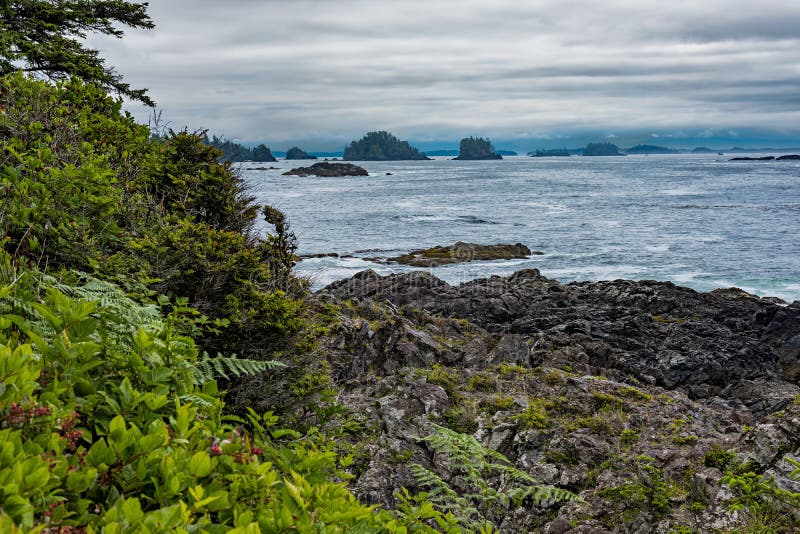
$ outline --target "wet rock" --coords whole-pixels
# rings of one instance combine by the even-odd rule
[[[363,168],[353,164],[337,163],[321,162],[313,164],[309,167],[299,167],[283,173],[283,175],[306,177],[312,176],[321,177],[334,177],[357,176],[369,176],[368,172]]]
[[[800,308],[780,305],[734,289],[702,293],[667,282],[641,281],[580,282],[562,285],[546,278],[534,269],[519,271],[509,277],[491,277],[452,286],[427,273],[407,273],[381,277],[372,272],[330,285],[322,291],[338,298],[366,298],[421,309],[436,316],[467,320],[493,334],[522,336],[489,354],[492,361],[522,360],[522,342],[532,344],[528,359],[534,364],[556,358],[578,360],[588,368],[611,368],[645,382],[668,388],[679,388],[698,399],[719,396],[741,400],[753,413],[764,414],[778,409],[800,392],[793,379],[800,375]],[[546,341],[546,349],[538,350],[536,345]]]
[[[520,243],[514,244],[505,244],[485,245],[472,243],[459,242],[448,246],[438,246],[426,249],[416,250],[404,255],[390,258],[387,261],[417,267],[434,267],[444,265],[463,263],[481,260],[494,260],[523,259],[529,257],[532,253],[528,247]]]

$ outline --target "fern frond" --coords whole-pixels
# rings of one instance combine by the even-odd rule
[[[197,394],[186,394],[179,397],[182,404],[186,404],[191,403],[201,408],[208,409],[214,408],[216,405],[211,397],[205,395]]]
[[[529,474],[509,464],[503,464],[491,463],[486,466],[490,471],[494,471],[506,475],[511,480],[516,482],[534,485],[539,483],[536,479]]]
[[[428,489],[429,495],[434,496],[439,494],[443,494],[451,498],[456,498],[457,495],[444,480],[432,471],[416,463],[412,463],[407,466],[419,485]]]
[[[212,358],[206,354],[195,363],[192,370],[194,382],[200,384],[221,378],[229,380],[233,377],[237,378],[245,376],[251,376],[261,374],[279,368],[287,366],[281,362],[273,360],[256,360],[242,359],[234,357],[222,357],[220,356]]]
[[[454,514],[459,522],[473,532],[491,530],[495,527],[488,518],[494,509],[508,510],[512,502],[518,505],[528,498],[538,505],[580,500],[578,496],[568,491],[550,486],[540,486],[531,475],[515,467],[502,453],[485,447],[473,436],[460,433],[434,424],[434,433],[419,440],[428,445],[432,451],[447,458],[447,467],[467,486],[467,492],[461,487],[457,493],[436,473],[417,464],[408,466],[419,485],[427,489],[427,498],[440,509]]]

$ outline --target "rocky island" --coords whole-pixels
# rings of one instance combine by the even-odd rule
[[[311,176],[322,177],[369,176],[368,172],[363,168],[357,165],[341,163],[319,162],[307,167],[299,167],[283,173],[283,175],[307,177]]]
[[[666,147],[646,144],[639,144],[624,150],[624,152],[629,155],[647,155],[654,154],[652,155],[665,154],[676,154],[680,151]]]
[[[203,133],[202,137],[204,144],[214,147],[222,152],[220,159],[222,161],[241,162],[245,161],[262,162],[276,162],[277,160],[272,154],[270,149],[265,144],[260,144],[253,148],[249,148],[226,138],[213,135],[209,138],[207,133]]]
[[[484,245],[472,243],[459,242],[448,246],[438,246],[426,249],[417,250],[401,256],[390,258],[386,261],[417,267],[433,267],[482,260],[490,260],[523,259],[535,254],[543,254],[537,250],[533,252],[525,245],[518,243],[512,245],[507,244]]]
[[[529,152],[528,155],[532,157],[566,157],[570,156],[570,152],[565,148],[555,149],[537,150],[534,152]]]
[[[344,151],[343,160],[348,161],[391,161],[414,160],[425,160],[430,159],[406,141],[402,141],[386,131],[373,131],[366,134],[361,140],[352,142]]]
[[[482,138],[469,137],[461,140],[459,147],[459,155],[453,159],[460,160],[498,160],[503,159],[501,155],[496,152],[490,141]]]
[[[304,151],[297,147],[292,147],[287,151],[285,159],[288,160],[310,160],[317,159],[317,157],[310,155]]]
[[[625,154],[621,153],[615,144],[607,142],[602,142],[600,143],[590,143],[583,149],[583,156],[624,156]]]

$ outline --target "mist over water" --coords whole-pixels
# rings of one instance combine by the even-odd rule
[[[245,163],[239,166],[258,203],[268,203],[284,211],[300,241],[299,254],[336,253],[355,257],[307,259],[297,265],[298,275],[310,277],[315,289],[368,268],[385,273],[413,270],[407,267],[374,263],[361,258],[395,256],[410,250],[465,241],[486,244],[519,242],[544,253],[525,260],[475,262],[426,270],[453,284],[491,275],[506,275],[523,268],[537,268],[546,276],[565,282],[580,280],[647,279],[670,281],[702,291],[735,286],[762,296],[777,296],[790,302],[800,298],[800,162],[731,162],[728,155],[652,155],[648,156],[543,158],[511,157],[501,161],[454,161],[442,158],[428,161],[358,163],[370,172],[370,177],[308,178],[281,175],[285,170],[314,162],[284,161],[268,164],[281,170],[247,170],[265,164]]]

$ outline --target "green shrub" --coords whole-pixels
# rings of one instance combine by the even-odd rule
[[[139,283],[167,298],[166,312],[178,297],[217,325],[194,332],[194,340],[209,355],[234,354],[251,359],[268,360],[280,352],[291,362],[313,367],[315,363],[300,359],[298,353],[312,359],[305,347],[293,348],[294,341],[304,342],[303,330],[311,326],[310,311],[305,303],[306,283],[292,276],[296,240],[283,213],[273,208],[254,205],[241,180],[229,165],[218,162],[219,151],[204,144],[202,133],[172,132],[160,139],[151,139],[149,130],[121,111],[121,103],[94,86],[74,79],[53,85],[16,74],[0,78],[0,139],[0,246],[22,264],[36,265],[60,278],[77,269],[105,280]],[[251,398],[266,397],[271,385],[263,382],[237,406],[240,414]],[[268,233],[261,238],[252,231],[260,212],[267,224]]]
[[[456,373],[437,363],[436,362],[430,370],[426,372],[427,380],[428,382],[442,386],[448,393],[453,392],[458,382],[458,377]]]
[[[117,291],[107,290],[106,302],[72,299],[54,288],[50,278],[28,271],[15,271],[7,256],[0,257],[0,382],[0,478],[3,482],[0,500],[2,530],[83,528],[113,532],[139,531],[260,529],[270,531],[325,529],[329,532],[389,530],[395,518],[359,504],[340,481],[348,476],[339,470],[331,443],[322,438],[312,439],[275,427],[277,417],[250,413],[247,419],[223,417],[221,397],[213,381],[197,385],[196,368],[202,361],[193,340],[176,331],[177,316],[161,317]],[[127,330],[127,340],[107,334]]]
[[[548,415],[545,407],[545,403],[537,399],[533,398],[529,399],[529,405],[515,417],[521,429],[542,429],[548,427]]]
[[[471,391],[479,391],[489,393],[494,392],[497,388],[497,381],[495,377],[487,373],[478,372],[470,377],[467,387]]]
[[[705,454],[703,458],[703,465],[719,469],[720,471],[725,472],[736,460],[736,456],[734,452],[726,450],[718,446],[715,446]]]
[[[485,399],[481,402],[481,406],[484,412],[490,414],[494,414],[499,411],[506,411],[515,406],[515,402],[512,397],[499,395],[494,395]]]
[[[478,428],[478,402],[473,399],[460,399],[452,407],[447,410],[443,416],[443,420],[447,427],[457,432],[468,434],[474,433]]]

